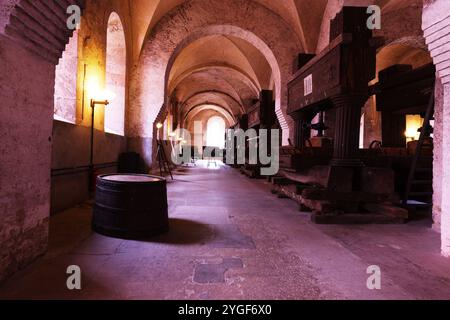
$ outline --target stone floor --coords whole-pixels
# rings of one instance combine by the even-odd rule
[[[52,217],[51,222],[50,247],[47,254],[0,286],[0,298],[39,299],[442,299],[450,299],[450,260],[439,256],[439,235],[431,230],[428,221],[413,222],[405,225],[367,226],[320,226],[311,224],[309,214],[298,212],[296,204],[289,200],[279,199],[269,192],[270,186],[263,181],[249,180],[231,168],[223,167],[219,169],[193,168],[176,175],[176,181],[168,184],[171,225],[171,233],[146,241],[128,241],[104,237],[90,232],[91,206],[86,204]],[[69,291],[66,286],[66,268],[71,265],[79,265],[82,272],[82,291]],[[367,285],[367,267],[377,265],[381,268],[382,290],[368,290]]]

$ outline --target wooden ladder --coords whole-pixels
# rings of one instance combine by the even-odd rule
[[[413,159],[408,178],[404,195],[402,201],[402,205],[405,207],[426,208],[431,207],[432,201],[429,203],[419,203],[421,202],[413,203],[410,201],[412,197],[432,197],[433,193],[432,190],[428,191],[413,191],[413,187],[420,186],[432,185],[432,168],[424,167],[419,167],[419,163],[426,138],[430,137],[432,131],[432,127],[430,123],[434,114],[434,86],[433,86],[423,124],[420,136]],[[418,178],[418,173],[427,174],[431,177],[428,178]]]

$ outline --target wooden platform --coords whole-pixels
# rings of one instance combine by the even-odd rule
[[[299,210],[303,212],[312,212],[311,220],[315,223],[320,224],[397,224],[405,223],[408,219],[408,210],[394,205],[400,201],[394,196],[361,192],[343,193],[331,192],[321,187],[292,180],[285,176],[278,176],[271,179],[272,185],[272,193],[276,195],[280,198],[286,198],[291,199],[299,205]]]

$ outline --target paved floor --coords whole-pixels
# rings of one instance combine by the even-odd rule
[[[87,204],[57,215],[51,219],[50,247],[48,254],[12,278],[0,288],[0,298],[65,299],[395,299],[450,299],[450,260],[439,256],[439,235],[430,229],[426,222],[416,222],[404,225],[370,226],[318,226],[310,223],[309,214],[298,212],[297,206],[290,200],[279,199],[269,192],[270,188],[264,181],[249,180],[232,169],[209,170],[204,168],[194,168],[176,176],[176,181],[168,184],[171,225],[171,233],[146,241],[128,241],[104,237],[90,232],[91,207]],[[79,265],[82,272],[82,291],[69,291],[66,286],[66,268],[71,265]],[[367,285],[367,268],[372,265],[381,267],[381,290],[368,290]]]

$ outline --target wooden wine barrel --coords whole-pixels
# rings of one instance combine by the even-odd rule
[[[92,227],[95,232],[108,236],[127,239],[139,239],[146,238],[167,232],[169,227],[167,196],[166,180],[162,178],[148,175],[127,174],[100,175],[97,179],[95,200]]]

